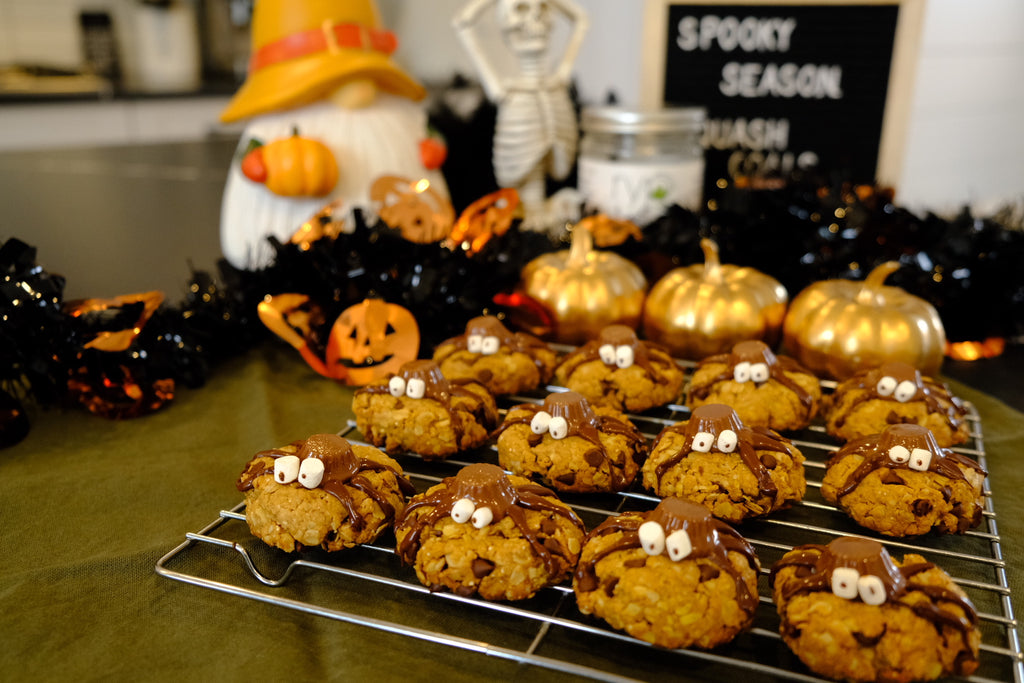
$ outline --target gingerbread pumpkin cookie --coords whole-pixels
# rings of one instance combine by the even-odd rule
[[[495,399],[483,385],[470,381],[451,381],[444,376],[436,363],[429,360],[418,360],[403,364],[397,373],[359,389],[354,393],[352,406],[358,428],[369,442],[391,453],[410,451],[418,453],[426,459],[436,459],[479,446],[488,440],[490,432],[497,425],[499,418]]]
[[[753,547],[728,525],[713,518],[704,507],[678,498],[665,498],[652,512],[629,512],[606,520],[588,534],[572,583],[581,613],[597,616],[638,639],[666,648],[698,647],[708,649],[726,642],[751,626],[758,603],[757,579],[759,566]]]
[[[720,403],[732,406],[745,425],[766,427],[778,431],[803,429],[809,425],[818,412],[821,400],[821,390],[819,380],[793,358],[774,354],[768,345],[761,341],[751,340],[737,343],[729,353],[708,357],[699,362],[695,369],[687,391],[686,406],[692,409],[707,403]]]
[[[609,406],[621,411],[638,412],[673,401],[679,397],[684,378],[683,371],[664,348],[656,344],[638,339],[634,330],[628,326],[615,324],[604,327],[597,339],[588,342],[565,357],[555,371],[557,383],[581,394],[593,405]]]
[[[351,443],[335,434],[318,434],[282,447],[256,453],[237,481],[237,488],[245,494],[247,523],[252,533],[268,544],[289,552],[318,546],[330,552],[374,541],[404,509],[407,496],[416,492],[398,463],[374,447]]]
[[[493,316],[480,316],[469,321],[464,335],[444,341],[435,350],[433,358],[440,366],[445,376],[453,380],[468,379],[480,382],[496,395],[504,395],[533,389],[550,380],[557,362],[557,353],[540,339],[522,332],[513,333],[504,326],[499,319]]]
[[[401,519],[396,523],[397,553],[404,563],[413,565],[419,580],[433,591],[451,591],[464,596],[476,594],[488,600],[516,600],[528,598],[541,588],[559,583],[570,575],[577,562],[585,533],[584,525],[571,508],[559,500],[554,492],[517,475],[507,475],[498,465],[472,464],[411,499]]]
[[[529,477],[539,477],[556,490],[582,492],[621,491],[632,483],[646,454],[646,443],[642,434],[622,413],[607,407],[592,407],[584,397],[573,391],[549,394],[542,405],[524,404],[510,408],[504,421],[497,431],[497,444],[500,465],[513,473]]]
[[[737,522],[749,517],[761,516],[786,507],[802,499],[806,488],[802,453],[787,439],[765,427],[745,427],[732,407],[721,404],[706,404],[695,409],[688,421],[665,428],[658,436],[642,469],[644,486],[662,497],[677,496],[702,504],[715,516],[726,521]]]
[[[895,561],[878,541],[843,536],[826,545],[806,545],[795,548],[773,565],[771,578],[782,638],[807,667],[821,675],[841,680],[900,682],[931,680],[947,675],[969,676],[977,669],[980,639],[976,610],[965,594],[944,571],[915,553],[904,556],[902,562]]]

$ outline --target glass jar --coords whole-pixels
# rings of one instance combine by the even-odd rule
[[[641,110],[610,106],[584,108],[581,118],[582,135],[578,165],[578,189],[583,196],[588,210],[595,210],[617,219],[627,219],[642,226],[658,218],[674,203],[697,212],[702,204],[705,161],[701,143],[706,111],[699,107],[676,107],[651,110]]]

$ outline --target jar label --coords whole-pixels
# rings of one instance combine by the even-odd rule
[[[704,159],[674,161],[670,163],[618,161],[581,156],[578,163],[578,189],[585,199],[587,206],[617,219],[627,219],[643,226],[663,215],[668,207],[675,204],[697,212],[700,208],[703,193]]]

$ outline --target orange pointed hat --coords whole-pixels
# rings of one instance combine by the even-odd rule
[[[370,78],[382,90],[415,100],[425,97],[425,89],[391,61],[390,55],[397,48],[397,38],[381,27],[375,0],[257,0],[253,11],[251,35],[251,57],[246,80],[220,115],[222,122],[231,122],[257,115],[302,106],[322,99],[347,80],[354,78]]]

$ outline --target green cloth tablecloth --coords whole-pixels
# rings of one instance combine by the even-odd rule
[[[564,679],[568,676],[217,592],[164,578],[154,571],[159,558],[241,499],[233,483],[253,452],[317,432],[338,431],[350,416],[351,389],[323,379],[307,368],[290,347],[270,344],[221,366],[202,389],[181,391],[167,408],[138,420],[112,421],[79,411],[40,411],[32,414],[33,429],[23,442],[0,452],[0,631],[6,640],[0,648],[0,677],[4,680],[401,680]],[[1019,608],[1022,593],[1024,529],[1024,473],[1018,469],[1024,424],[1021,413],[964,385],[951,383],[952,390],[976,405],[982,417],[991,482],[1012,593]],[[308,600],[331,600],[331,586],[318,579],[299,583]],[[419,609],[417,601],[381,597],[383,611]],[[447,603],[432,610],[438,623],[450,618],[461,606]],[[373,603],[374,596],[358,591],[344,600]]]

